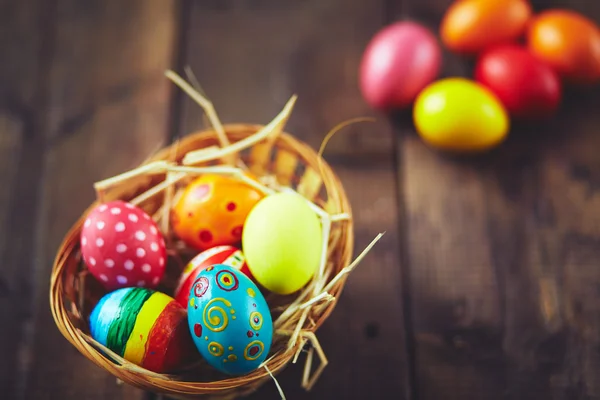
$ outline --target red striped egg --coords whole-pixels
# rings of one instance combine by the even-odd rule
[[[166,261],[166,249],[164,239],[157,226],[150,216],[138,207],[123,201],[118,200],[99,205],[88,214],[81,232],[80,241],[82,256],[91,274],[103,284],[108,291],[126,287],[139,287],[156,288],[164,274]]]
[[[177,287],[175,291],[175,300],[182,306],[187,308],[190,290],[199,272],[212,265],[221,264],[232,267],[240,271],[250,278],[253,279],[250,271],[245,261],[245,257],[239,249],[233,246],[227,245],[213,247],[204,251],[192,259],[186,266],[181,276]]]

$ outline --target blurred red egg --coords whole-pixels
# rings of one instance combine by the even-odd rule
[[[561,83],[558,75],[551,66],[537,57],[525,48],[517,45],[502,45],[490,49],[482,54],[477,63],[475,70],[475,80],[489,88],[501,101],[511,115],[521,118],[538,118],[553,114],[559,106],[561,95]]]
[[[442,56],[440,47],[436,38],[430,30],[418,23],[407,21],[402,21],[390,25],[384,28],[374,36],[364,52],[361,63],[359,76],[362,95],[368,104],[373,108],[385,111],[407,107],[412,103],[420,91],[437,77],[440,69]]]

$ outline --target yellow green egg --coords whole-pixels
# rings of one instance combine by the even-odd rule
[[[508,134],[510,122],[508,115],[503,105],[493,93],[479,83],[463,78],[446,78],[433,83],[424,89],[416,99],[413,112],[413,117],[416,129],[421,138],[428,144],[438,149],[456,152],[478,152],[488,150],[500,144]]]
[[[265,197],[259,201],[250,212],[245,222],[242,237],[242,245],[248,266],[255,280],[270,291],[280,294],[290,294],[300,289],[309,282],[319,266],[322,250],[322,231],[320,219],[310,206],[306,200],[296,193],[279,193]]]

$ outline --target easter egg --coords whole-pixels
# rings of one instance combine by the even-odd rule
[[[403,108],[411,104],[419,92],[436,78],[439,72],[442,58],[440,46],[434,34],[427,28],[415,22],[401,21],[387,26],[375,35],[371,40],[363,54],[360,69],[360,88],[365,101],[374,108],[384,110]]]
[[[321,255],[323,250],[321,221],[318,216],[309,206],[307,200],[295,193],[284,192],[268,196],[261,200],[252,210],[248,216],[242,238],[243,251],[249,268],[256,281],[272,292],[283,295],[292,293],[300,289],[309,282],[320,264]]]
[[[251,278],[251,274],[245,261],[245,258],[241,251],[235,247],[226,245],[208,249],[194,257],[186,266],[181,276],[177,287],[175,291],[175,300],[184,307],[187,307],[188,299],[191,286],[199,272],[209,266],[216,264],[223,264],[235,268]]]
[[[589,18],[574,11],[559,9],[545,11],[537,15],[531,22],[527,35],[528,47],[533,53],[553,67],[563,77],[567,80],[574,83],[594,83],[600,80],[600,28]]]
[[[447,10],[441,22],[440,31],[441,38],[446,47],[452,51],[465,54],[474,54],[492,46],[514,41],[524,33],[528,22],[532,14],[532,9],[527,0],[463,0],[452,3]]]
[[[252,207],[263,197],[262,193],[236,178],[211,174],[206,174],[191,182],[186,188],[172,209],[171,220],[173,230],[178,237],[191,247],[199,250],[203,250],[220,245],[232,245],[240,242],[245,220]]]
[[[416,100],[413,115],[414,123],[418,133],[425,142],[438,149],[460,152],[475,152],[487,150],[501,143],[507,135],[509,128],[509,119],[505,108],[492,92],[478,83],[462,78],[448,78],[436,82],[424,89]],[[249,264],[251,271],[253,264]]]
[[[556,72],[547,64],[523,47],[515,45],[502,45],[491,49],[482,54],[477,63],[475,70],[475,79],[488,88],[497,96],[510,114],[518,117],[531,118],[536,118],[553,114],[558,108],[561,95],[561,82]]]
[[[120,200],[116,200],[102,204],[96,207],[88,214],[81,231],[80,242],[82,256],[91,274],[103,284],[107,290],[133,286],[155,288],[164,275],[166,260],[166,249],[164,240],[156,224],[151,217],[138,207]]]
[[[245,374],[254,370],[265,360],[270,349],[273,333],[272,317],[267,303],[256,285],[246,276],[233,267],[218,264],[206,268],[197,275],[189,294],[188,313],[188,325],[194,342],[199,352],[210,365],[222,372],[233,375]]]
[[[148,370],[160,373],[167,373],[174,370],[193,357],[195,351],[188,328],[186,310],[173,299],[165,294],[145,288],[120,288],[103,296],[94,308],[89,318],[91,334],[95,340],[125,359]]]

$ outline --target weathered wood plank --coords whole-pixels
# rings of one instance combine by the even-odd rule
[[[0,5],[0,49],[3,61],[0,66],[0,96],[2,107],[11,109],[15,112],[32,107],[33,97],[36,92],[37,78],[42,66],[39,61],[43,54],[43,44],[48,44],[42,33],[47,28],[47,24],[41,23],[44,9],[37,0],[25,0],[21,1],[1,0]]]
[[[2,262],[0,269],[0,319],[4,322],[0,331],[0,391],[9,398],[23,385],[20,372],[24,369],[24,360],[18,346],[30,318],[33,299],[32,293],[35,280],[31,278],[33,259],[31,247],[34,234],[41,168],[42,142],[33,135],[38,123],[34,110],[42,99],[38,89],[41,73],[39,59],[47,42],[44,35],[47,26],[39,23],[41,13],[46,10],[34,1],[13,2],[0,0],[0,51],[3,61],[0,67],[0,184],[2,188],[0,199],[0,258]]]
[[[224,122],[268,123],[294,92],[300,96],[286,129],[317,149],[327,131],[343,120],[371,114],[359,95],[356,85],[357,64],[364,45],[381,24],[384,13],[384,2],[334,1],[281,2],[277,1],[194,2],[186,59]],[[288,399],[310,398],[319,399],[366,397],[382,399],[408,398],[407,365],[402,304],[401,272],[397,247],[397,224],[392,137],[386,123],[359,125],[339,133],[329,144],[325,154],[341,177],[353,206],[357,238],[356,251],[361,250],[380,231],[388,231],[383,239],[350,278],[334,312],[317,334],[330,363],[311,393],[307,394],[300,386],[303,358],[280,374],[278,378]],[[203,126],[202,112],[191,101],[185,100],[180,134],[187,134]],[[276,397],[274,385],[268,383],[252,395],[251,399]]]
[[[487,218],[485,180],[472,165],[459,163],[441,156],[427,148],[414,133],[411,116],[402,114],[397,122],[397,130],[402,133],[399,145],[400,196],[404,207],[404,231],[410,280],[408,288],[415,339],[415,390],[419,399],[445,398],[450,399],[498,399],[503,397],[504,378],[501,353],[501,339],[503,323],[503,306],[500,294],[502,287],[496,276]],[[446,0],[424,2],[408,1],[397,13],[423,23],[436,33],[441,16],[451,1]],[[452,75],[469,76],[468,67],[464,61],[444,50],[444,67],[439,77]]]
[[[536,142],[545,149],[539,153],[539,167],[536,179],[538,194],[531,211],[535,232],[532,236],[537,245],[535,267],[538,272],[536,292],[541,322],[546,334],[540,345],[534,367],[547,370],[557,399],[584,399],[600,397],[600,386],[597,379],[600,369],[598,350],[600,346],[600,321],[598,314],[600,299],[598,288],[600,281],[600,191],[600,164],[595,151],[600,145],[600,139],[597,134],[600,118],[595,110],[600,102],[600,95],[597,91],[586,98],[579,95],[572,96],[563,115],[556,123],[548,127],[548,135],[555,140],[553,144]],[[593,15],[600,22],[600,8],[590,9],[588,15]]]
[[[571,95],[566,98],[559,116],[538,125],[515,123],[509,138],[499,149],[481,157],[456,159],[428,150],[416,136],[407,117],[397,125],[404,135],[401,145],[401,192],[405,197],[411,296],[416,336],[417,389],[420,399],[464,399],[529,398],[585,399],[598,397],[597,370],[598,322],[594,315],[598,301],[595,288],[600,280],[595,264],[599,264],[598,231],[593,228],[600,212],[595,194],[600,168],[594,151],[599,145],[596,133],[600,121],[591,108],[600,101],[596,95]],[[433,0],[425,2],[411,1],[405,13],[435,29],[451,0]],[[535,5],[540,9],[555,6],[574,8],[600,22],[598,6],[589,2],[539,1]],[[444,75],[469,76],[471,72],[466,61],[447,52]]]
[[[27,308],[16,307],[21,327],[13,336],[18,359],[10,358],[12,371],[7,378],[12,389],[7,398],[65,399],[70,398],[101,399],[107,398],[142,399],[146,394],[127,385],[117,385],[115,378],[94,365],[77,352],[59,333],[49,311],[47,294],[51,264],[61,239],[70,226],[93,199],[92,182],[135,166],[166,141],[168,132],[171,87],[164,77],[164,70],[172,66],[178,5],[175,1],[161,2],[133,1],[88,1],[58,0],[36,4],[36,18],[52,21],[36,36],[45,38],[43,44],[35,47],[44,60],[35,63],[44,67],[30,90],[28,85],[11,84],[11,99],[34,99],[24,105],[36,127],[27,131],[34,136],[22,145],[18,181],[14,185],[13,206],[8,225],[12,229],[6,263],[20,268],[18,275],[9,277],[8,282],[20,290],[11,295],[13,305],[19,305],[16,297],[28,293]],[[14,80],[15,66],[2,68],[2,79]],[[26,25],[29,30],[37,23],[36,19]],[[2,273],[10,273],[11,269],[3,266]],[[15,19],[24,12],[15,9]],[[3,179],[10,169],[2,169]],[[14,55],[15,62],[23,61]]]
[[[13,324],[4,326],[0,333],[0,353],[4,355],[0,363],[0,389],[4,392],[11,392],[15,387],[16,379],[13,373],[18,362],[18,356],[15,350],[15,344],[18,340],[23,321],[28,311],[29,301],[23,301],[22,290],[27,290],[29,286],[21,286],[26,277],[22,271],[21,258],[24,254],[22,245],[18,250],[14,248],[11,239],[13,235],[22,233],[24,229],[19,229],[11,211],[15,209],[15,204],[23,200],[23,193],[16,191],[18,177],[18,167],[20,162],[23,140],[23,122],[13,115],[2,113],[0,117],[0,129],[2,133],[0,137],[0,185],[5,189],[0,196],[0,252],[4,264],[0,270],[0,317]],[[33,223],[33,219],[27,222]],[[13,232],[16,227],[17,232]]]
[[[406,207],[407,251],[410,267],[410,287],[413,321],[415,329],[419,398],[432,399],[443,395],[447,398],[461,399],[500,395],[495,380],[486,379],[483,365],[487,357],[494,357],[501,346],[502,316],[491,246],[487,240],[488,230],[485,202],[486,188],[479,174],[467,166],[456,165],[429,150],[415,137],[407,137],[403,142],[402,155],[404,203]],[[471,356],[481,357],[481,360],[469,360]]]

